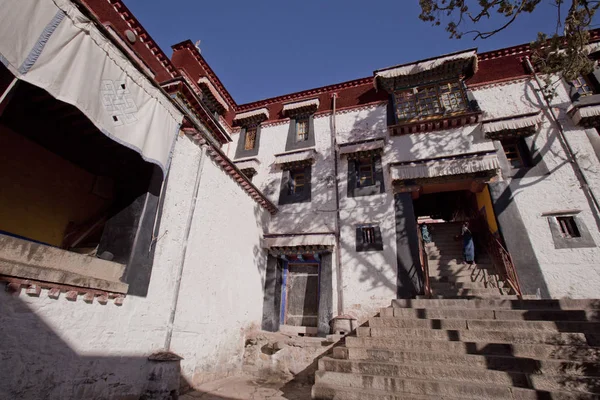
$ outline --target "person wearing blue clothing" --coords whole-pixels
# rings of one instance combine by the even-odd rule
[[[463,239],[463,258],[466,263],[470,265],[474,264],[474,255],[475,251],[473,239],[473,235],[469,227],[469,222],[464,222],[463,227],[462,225],[461,235]]]

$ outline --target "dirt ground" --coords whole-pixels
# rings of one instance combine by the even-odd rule
[[[311,385],[292,382],[263,380],[245,376],[232,377],[208,383],[198,387],[196,391],[189,392],[179,397],[180,400],[310,400]]]

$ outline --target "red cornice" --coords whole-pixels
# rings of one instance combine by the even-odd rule
[[[306,90],[266,99],[240,105],[236,108],[239,113],[246,110],[257,108],[274,103],[281,103],[321,94],[338,90],[365,85],[367,84],[372,85],[373,77],[365,77],[367,78],[362,78],[321,87]]]
[[[170,47],[175,51],[185,49],[189,50],[204,69],[207,73],[208,77],[211,81],[225,97],[229,104],[233,109],[237,109],[237,104],[209,65],[193,43],[189,39],[174,45]]]

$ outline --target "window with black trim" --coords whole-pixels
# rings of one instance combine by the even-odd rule
[[[311,200],[311,165],[306,166],[302,166],[286,169],[282,173],[282,178],[279,202],[280,205],[297,203],[310,202]]]
[[[512,138],[508,139],[503,139],[500,141],[507,159],[510,165],[513,169],[528,168],[532,167],[532,162],[530,153],[526,144],[524,138]]]
[[[377,225],[362,225],[356,227],[356,252],[371,251],[383,251],[383,244],[380,227]]]
[[[594,94],[593,86],[590,81],[588,77],[585,77],[581,75],[575,79],[571,81],[572,85],[573,85],[574,91],[580,97],[589,96]]]
[[[359,157],[349,157],[348,164],[348,197],[354,197],[367,196],[375,194],[384,193],[385,189],[383,174],[383,170],[381,164],[381,157],[378,153],[377,155],[367,155]]]
[[[584,248],[597,247],[583,220],[579,214],[581,210],[573,210],[568,212],[552,212],[541,215],[547,217],[554,244],[556,249],[575,248]]]
[[[259,148],[260,142],[261,129],[260,124],[254,124],[250,125],[242,126],[240,131],[240,135],[236,149],[235,157],[236,159],[257,156]]]
[[[290,120],[288,135],[286,142],[285,152],[291,151],[315,146],[314,119],[312,114],[302,114],[298,115],[293,115]]]

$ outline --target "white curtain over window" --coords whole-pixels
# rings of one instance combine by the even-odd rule
[[[170,153],[183,116],[160,90],[153,85],[97,27],[93,22],[83,15],[70,0],[19,0],[18,4],[9,0],[0,0],[0,61],[18,78],[45,90],[57,99],[75,106],[92,121],[101,132],[123,145],[139,153],[145,160],[156,164],[166,172]]]

